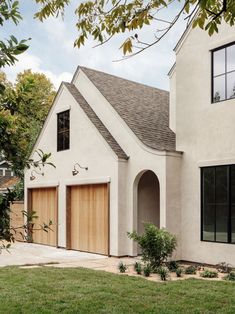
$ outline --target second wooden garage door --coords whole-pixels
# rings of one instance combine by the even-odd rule
[[[70,187],[70,248],[72,249],[96,253],[108,255],[108,235],[109,231],[108,204],[108,188],[107,184],[96,184],[92,185],[83,185]]]
[[[31,189],[29,193],[30,193],[31,203],[30,209],[36,212],[36,216],[38,216],[38,218],[34,220],[34,228],[35,230],[32,235],[33,241],[35,243],[44,244],[52,246],[57,246],[57,197],[56,188],[37,188],[35,189]],[[51,219],[52,225],[49,227],[52,229],[47,232],[42,230],[36,230],[41,229],[42,223],[48,224]]]

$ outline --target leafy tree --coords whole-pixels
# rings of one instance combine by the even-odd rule
[[[29,128],[26,123],[29,118],[27,115],[27,108],[36,92],[37,86],[36,82],[38,78],[35,77],[28,79],[33,74],[28,72],[19,76],[16,86],[12,86],[7,80],[4,74],[0,72],[0,154],[6,158],[11,163],[13,168],[17,174],[22,175],[24,167],[30,167],[32,166],[41,168],[48,164],[49,155],[39,151],[39,159],[36,161],[27,159],[28,151],[28,145],[30,141],[29,134]],[[14,241],[14,228],[10,228],[10,205],[20,191],[9,191],[0,197],[0,250],[5,247],[9,248],[10,242]],[[4,40],[0,40],[0,70],[6,66],[13,66],[17,60],[17,56],[27,50],[28,46],[25,39],[18,41],[12,34],[9,39]],[[19,2],[12,0],[0,0],[0,27],[4,26],[6,21],[10,21],[17,25],[22,18],[19,12]],[[27,222],[25,228],[29,228],[29,224],[33,220],[26,212]],[[36,117],[42,122],[45,112],[41,111],[41,115]],[[44,229],[50,229],[50,224],[41,227]],[[4,241],[9,242],[6,246]],[[24,123],[22,120],[23,116],[25,119]],[[35,100],[35,104],[40,105]],[[47,110],[45,105],[45,110]]]
[[[211,35],[218,31],[218,26],[224,21],[231,26],[234,26],[235,16],[235,7],[234,0],[178,0],[179,4],[179,9],[175,16],[171,19],[165,19],[162,13],[165,11],[176,4],[174,0],[149,0],[145,1],[141,0],[87,0],[80,3],[75,11],[78,20],[76,26],[79,33],[74,45],[79,47],[85,43],[90,36],[100,45],[105,43],[118,34],[124,33],[128,33],[128,36],[121,46],[124,55],[128,54],[134,55],[139,53],[158,43],[174,26],[183,14],[189,25],[193,17],[192,26],[204,29]],[[50,16],[57,16],[64,13],[66,7],[70,4],[71,0],[34,0],[41,5],[39,12],[36,13],[36,17],[42,21]],[[155,26],[157,30],[154,34],[152,42],[147,42],[141,38],[141,30],[150,24]]]

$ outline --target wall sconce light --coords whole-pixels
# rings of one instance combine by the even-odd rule
[[[33,174],[35,173],[39,175],[45,176],[44,175],[44,173],[40,173],[35,170],[34,170],[31,172],[30,179],[32,181],[36,179],[36,176]]]
[[[84,167],[79,165],[77,162],[74,166],[74,169],[72,171],[72,175],[74,176],[78,174],[79,172],[79,170],[75,167],[77,166],[82,169],[86,170],[87,172],[88,168],[89,167]]]

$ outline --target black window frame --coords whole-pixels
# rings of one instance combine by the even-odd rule
[[[70,110],[67,110],[57,113],[57,152],[62,151],[69,150],[70,148]],[[60,128],[59,121],[61,116],[66,115],[68,114],[68,128],[64,128],[62,131]],[[68,146],[65,146],[61,145],[60,140],[60,136],[61,134],[66,135],[67,133],[68,139]]]
[[[206,166],[200,168],[200,185],[201,192],[200,190],[201,206],[201,231],[200,238],[202,242],[218,243],[223,244],[235,244],[235,239],[233,242],[232,239],[232,208],[231,187],[231,166],[235,167],[235,164],[228,164],[226,165]],[[214,240],[207,240],[203,239],[203,231],[204,223],[203,216],[204,218],[203,205],[203,199],[204,195],[203,188],[204,187],[203,182],[203,170],[205,169],[212,168],[216,168],[218,167],[228,167],[229,171],[228,172],[228,192],[229,198],[228,196],[229,202],[228,211],[227,232],[227,237],[228,241],[226,242],[220,241],[216,241],[216,216],[215,214],[215,218]],[[216,176],[215,179],[216,181]]]
[[[227,52],[226,48],[230,47],[231,46],[235,46],[235,41],[229,43],[216,48],[211,50],[211,102],[212,104],[219,103],[224,101],[233,100],[235,99],[235,97],[231,98],[227,98],[227,74],[235,72],[235,70],[227,72]],[[214,76],[214,52],[221,50],[224,49],[225,49],[225,73],[218,75]],[[218,77],[223,75],[225,75],[225,99],[217,101],[214,101],[214,77]]]

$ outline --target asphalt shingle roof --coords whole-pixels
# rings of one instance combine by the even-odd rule
[[[118,157],[118,158],[127,160],[129,158],[111,134],[101,121],[93,110],[78,90],[75,86],[74,84],[64,82],[63,84],[64,84],[77,102],[100,133],[109,145],[114,152],[115,152]]]
[[[113,107],[134,133],[144,144],[152,148],[162,151],[175,151],[175,134],[169,127],[169,92],[118,77],[95,70],[89,69],[85,67],[79,67],[87,76],[107,100]]]

